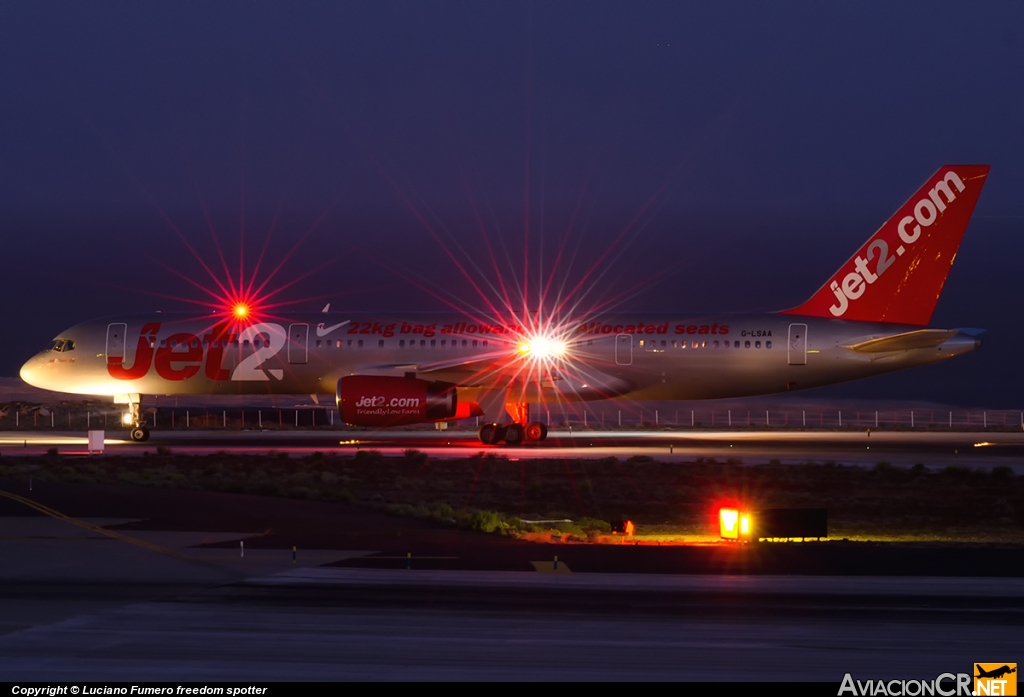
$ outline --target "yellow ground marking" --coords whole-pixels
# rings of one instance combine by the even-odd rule
[[[0,495],[25,505],[49,516],[76,526],[131,544],[162,554],[188,561],[200,561],[195,558],[177,551],[131,537],[115,531],[106,529],[91,523],[73,518],[40,503],[4,490],[0,490]]]

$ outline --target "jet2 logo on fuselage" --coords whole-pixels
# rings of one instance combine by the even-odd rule
[[[202,336],[184,332],[175,333],[157,342],[162,323],[147,323],[141,328],[132,366],[124,365],[124,356],[107,356],[107,373],[116,380],[135,380],[145,377],[153,368],[161,379],[176,382],[193,378],[202,370],[208,379],[214,381],[265,381],[283,379],[284,373],[282,368],[263,369],[264,364],[277,356],[287,344],[287,333],[281,325],[270,323],[259,323],[247,326],[236,334],[227,324],[218,324]],[[224,356],[233,348],[239,353],[239,360],[233,370],[223,367]]]
[[[950,171],[923,197],[915,203],[913,216],[904,216],[897,225],[898,236],[903,243],[896,248],[894,256],[890,254],[888,242],[881,237],[890,229],[884,227],[881,234],[870,242],[864,258],[859,255],[853,260],[857,271],[849,272],[841,281],[833,280],[829,286],[837,299],[837,304],[828,308],[833,316],[840,317],[846,313],[851,302],[855,301],[863,295],[869,286],[877,281],[893,263],[907,251],[907,247],[920,239],[923,228],[933,225],[938,219],[940,214],[946,210],[947,204],[956,200],[956,192],[964,192],[965,186],[956,172]],[[867,265],[875,259],[874,272]],[[917,221],[910,231],[906,228]]]

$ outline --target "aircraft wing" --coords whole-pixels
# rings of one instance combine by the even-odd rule
[[[505,388],[511,382],[525,373],[515,363],[518,359],[506,350],[481,355],[477,354],[470,360],[454,358],[450,360],[383,364],[378,364],[372,367],[374,371],[387,372],[414,372],[419,378],[452,382],[464,387]],[[571,401],[582,399],[607,398],[628,393],[633,387],[632,383],[584,360],[579,360],[568,364],[545,369],[544,374],[533,387]]]
[[[489,354],[476,354],[470,359],[460,358],[438,361],[413,361],[397,363],[379,364],[370,367],[373,371],[390,372],[395,371],[414,372],[420,375],[455,371],[471,374],[481,374],[499,370],[509,363],[509,351],[487,353]]]

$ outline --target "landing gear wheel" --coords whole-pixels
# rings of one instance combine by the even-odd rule
[[[516,423],[508,425],[505,429],[504,440],[507,445],[514,446],[521,445],[524,439],[524,427]]]
[[[541,441],[545,439],[547,434],[547,430],[546,425],[540,422],[531,422],[525,425],[525,438],[529,441]]]
[[[501,428],[498,424],[492,423],[482,425],[478,432],[478,436],[481,443],[489,445],[496,445],[501,441],[503,433]]]
[[[142,426],[133,427],[130,432],[130,437],[133,442],[143,442],[148,440],[150,435],[149,429]]]

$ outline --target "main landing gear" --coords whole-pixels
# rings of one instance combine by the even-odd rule
[[[495,445],[502,443],[513,446],[518,446],[525,442],[538,442],[546,439],[548,432],[547,425],[541,422],[529,422],[524,425],[514,423],[506,425],[500,425],[496,423],[483,424],[480,428],[478,434],[480,441],[484,444]]]
[[[480,427],[478,434],[480,440],[483,444],[492,445],[503,443],[510,446],[517,446],[527,442],[540,442],[545,440],[549,432],[546,424],[536,421],[528,421],[528,405],[523,403],[511,403],[506,405],[506,409],[515,420],[512,424],[501,425],[496,423],[488,423]]]

